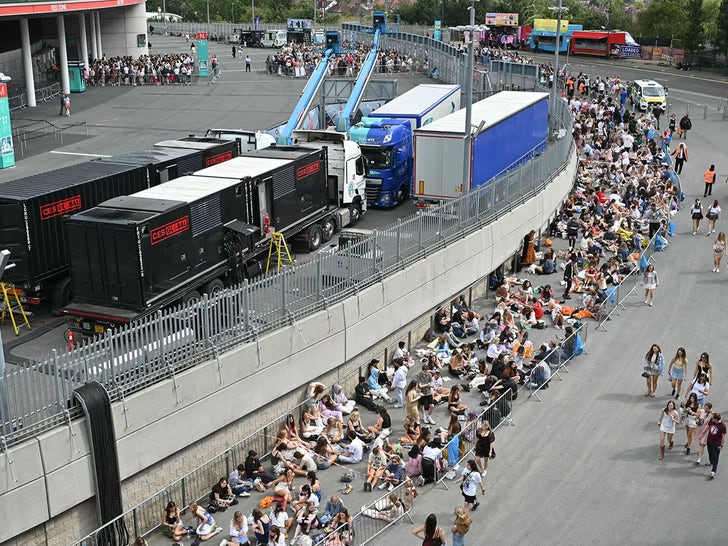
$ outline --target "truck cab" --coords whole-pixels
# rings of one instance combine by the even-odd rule
[[[350,129],[349,134],[351,139],[360,145],[367,166],[366,189],[367,199],[370,205],[385,208],[391,208],[405,201],[411,194],[413,170],[413,151],[411,122],[407,119],[377,118],[363,117],[361,122]]]
[[[365,161],[360,146],[348,138],[347,134],[334,131],[308,130],[297,130],[292,133],[293,143],[305,147],[328,148],[328,166],[329,178],[336,178],[336,183],[332,185],[338,192],[336,203],[338,207],[351,209],[352,216],[358,216],[352,223],[356,223],[359,215],[367,210],[367,205],[365,169]]]
[[[641,111],[651,110],[657,106],[664,112],[667,108],[666,99],[666,93],[664,87],[660,84],[652,80],[636,80],[631,84],[630,95],[630,103]]]

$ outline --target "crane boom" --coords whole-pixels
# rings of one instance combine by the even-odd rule
[[[346,132],[350,129],[352,115],[356,112],[375,67],[378,54],[378,48],[381,32],[380,28],[376,28],[374,32],[373,46],[363,64],[351,93],[337,121],[337,131],[342,132]]]
[[[330,57],[334,52],[334,48],[330,48],[325,51],[323,56],[306,85],[297,104],[283,129],[277,139],[277,143],[283,145],[290,145],[293,131],[299,128],[302,121],[306,115],[322,84],[327,70]]]

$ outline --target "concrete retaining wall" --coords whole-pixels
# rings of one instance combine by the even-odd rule
[[[427,258],[340,303],[300,321],[301,333],[293,326],[261,336],[258,346],[254,342],[221,355],[219,360],[199,365],[177,377],[177,398],[172,380],[159,383],[117,404],[113,407],[125,506],[129,508],[303,400],[302,387],[321,376],[329,385],[393,346],[411,330],[420,335],[428,325],[433,306],[464,290],[508,259],[520,246],[525,232],[544,226],[572,188],[576,170],[575,153],[568,167],[544,191],[502,218]],[[62,426],[10,450],[9,455],[0,455],[0,509],[5,523],[0,527],[0,543],[15,537],[14,544],[36,543],[65,544],[73,542],[98,526],[93,501],[93,473],[84,420],[74,422],[71,430]]]

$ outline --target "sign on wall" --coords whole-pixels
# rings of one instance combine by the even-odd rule
[[[0,168],[7,168],[15,165],[15,161],[12,136],[12,131],[8,98],[7,84],[0,82]]]
[[[196,35],[197,40],[198,72],[200,77],[205,77],[209,76],[209,67],[208,44],[208,37],[207,32],[197,32]]]
[[[486,13],[485,24],[489,26],[508,26],[515,27],[519,26],[518,21],[518,13]]]

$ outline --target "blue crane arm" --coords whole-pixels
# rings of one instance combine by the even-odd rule
[[[306,115],[322,84],[328,67],[328,63],[334,49],[327,49],[318,65],[306,85],[297,104],[285,126],[276,140],[279,145],[290,145],[292,133],[298,128]]]
[[[346,132],[350,129],[352,115],[356,112],[375,67],[378,54],[378,47],[380,36],[380,29],[376,28],[374,35],[373,46],[364,63],[353,88],[352,92],[337,121],[337,131],[342,132]]]

